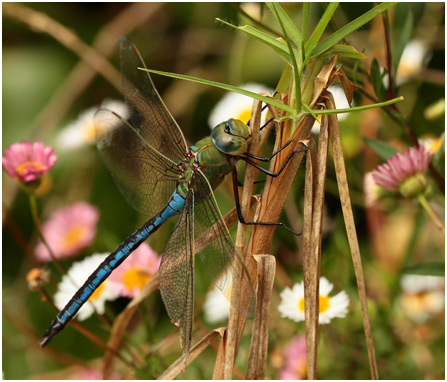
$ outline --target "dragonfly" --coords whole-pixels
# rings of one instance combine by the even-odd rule
[[[232,173],[238,217],[243,224],[285,225],[280,222],[246,222],[242,214],[239,202],[236,163],[241,159],[272,176],[278,176],[294,153],[302,150],[293,151],[276,174],[266,170],[253,160],[269,160],[286,146],[289,142],[268,158],[257,157],[247,153],[251,138],[251,128],[239,120],[231,119],[216,126],[209,136],[188,147],[183,133],[161,99],[148,72],[137,68],[146,68],[142,58],[137,49],[127,37],[120,37],[119,42],[123,92],[129,116],[126,120],[111,110],[99,109],[94,116],[95,122],[97,147],[114,180],[128,203],[137,210],[152,217],[122,242],[94,271],[52,322],[40,341],[42,347],[48,345],[55,335],[61,331],[100,285],[133,251],[171,217],[178,216],[177,221],[162,257],[159,272],[160,292],[168,314],[172,322],[179,327],[183,353],[190,353],[194,304],[194,241],[203,234],[212,234],[213,241],[198,253],[211,280],[222,292],[236,273],[248,280],[246,293],[253,298],[255,289],[249,277],[242,255],[238,253],[217,204],[213,191],[224,179],[227,174]]]

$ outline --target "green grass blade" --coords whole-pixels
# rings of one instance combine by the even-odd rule
[[[274,106],[281,110],[285,111],[293,115],[295,114],[294,109],[289,106],[284,104],[277,100],[240,88],[230,85],[222,83],[185,75],[166,72],[143,68],[138,68],[139,70],[143,70],[148,72],[165,76],[177,79],[185,80],[215,87],[225,90],[230,91],[237,93],[256,99]]]
[[[278,3],[268,2],[266,4],[279,21],[281,22],[287,36],[292,40],[296,47],[296,48],[300,49],[302,42],[302,37],[301,33],[293,22],[281,6]]]
[[[307,41],[309,29],[310,8],[310,2],[304,2],[303,4],[302,23],[302,29],[301,29],[303,41]]]
[[[315,48],[311,53],[311,58],[312,58],[324,52],[329,49],[340,41],[344,38],[358,29],[394,5],[396,3],[382,3],[377,6],[351,22],[344,26],[327,38],[318,44]]]
[[[332,109],[318,110],[314,110],[315,115],[334,114],[338,114],[354,112],[369,110],[369,109],[388,106],[390,105],[404,100],[404,97],[400,96],[386,101],[372,104],[355,107],[348,108],[344,109]],[[306,114],[305,111],[304,114]]]
[[[278,53],[278,54],[287,64],[292,65],[288,49],[286,44],[268,34],[261,31],[253,27],[248,25],[242,26],[236,26],[223,20],[216,18],[216,20],[239,31],[243,32],[269,46]]]
[[[397,153],[397,150],[393,147],[382,141],[370,138],[364,137],[363,139],[364,141],[378,156],[384,160],[387,160],[393,156]]]
[[[372,84],[376,95],[379,101],[383,101],[385,98],[385,92],[386,94],[385,88],[383,82],[383,75],[381,72],[380,67],[378,61],[374,58],[371,64],[370,75]]]
[[[300,73],[297,62],[294,50],[292,46],[290,41],[290,37],[288,36],[288,32],[285,25],[284,25],[282,17],[278,14],[277,7],[273,3],[272,8],[280,24],[283,31],[284,35],[289,51],[290,56],[292,60],[292,64],[294,71],[293,70],[295,89],[294,88],[295,96],[295,106],[296,114],[299,114],[301,109],[301,91],[300,86],[301,82],[300,77]]]
[[[409,265],[402,270],[404,274],[430,275],[437,276],[445,276],[445,263],[439,262],[427,262],[424,263]]]
[[[329,53],[340,56],[357,59],[364,59],[368,57],[364,55],[364,54],[356,50],[353,46],[345,45],[335,45],[326,52]]]
[[[400,38],[397,45],[395,49],[392,50],[393,72],[393,78],[395,79],[396,77],[398,66],[402,56],[404,50],[412,34],[413,28],[413,15],[411,9],[410,9],[405,20],[403,27],[400,33]]]
[[[323,33],[331,19],[333,14],[338,6],[339,2],[332,2],[327,6],[326,10],[318,23],[309,39],[305,45],[305,54],[306,58],[308,58],[316,46]]]

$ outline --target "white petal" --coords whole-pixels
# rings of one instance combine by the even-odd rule
[[[330,283],[325,277],[321,277],[320,279],[319,294],[324,297],[327,297],[333,289],[333,284]]]
[[[218,288],[215,288],[208,293],[203,307],[206,320],[210,323],[216,323],[227,319],[229,315],[230,303],[227,299]]]

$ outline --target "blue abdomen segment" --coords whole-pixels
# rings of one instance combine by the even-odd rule
[[[47,345],[57,333],[61,331],[65,326],[74,316],[93,293],[110,275],[131,253],[167,220],[171,217],[179,214],[184,209],[185,200],[183,196],[176,190],[169,200],[167,205],[163,210],[148,221],[122,242],[98,267],[89,277],[84,284],[76,293],[63,309],[60,311],[40,340],[40,345],[43,347]]]

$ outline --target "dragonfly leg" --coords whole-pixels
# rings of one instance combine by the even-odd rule
[[[275,177],[279,176],[285,168],[292,158],[294,154],[298,153],[307,152],[308,148],[303,142],[305,148],[300,150],[296,150],[292,151],[282,165],[278,172],[273,172],[265,169],[255,162],[250,159],[254,159],[266,162],[270,161],[273,157],[283,150],[294,141],[290,140],[286,144],[276,151],[268,158],[258,157],[248,153],[240,157],[245,161],[262,172],[270,176]]]
[[[281,222],[247,222],[243,216],[239,199],[238,182],[237,171],[235,167],[233,167],[232,171],[233,183],[233,187],[236,207],[238,218],[241,223],[245,225],[261,225],[270,226],[274,225],[283,227],[296,236],[300,236],[302,234],[296,232],[285,224]]]
[[[274,118],[273,117],[266,121],[264,125],[260,127],[260,131],[262,131],[269,123],[273,121]],[[268,104],[266,104],[262,107],[261,111],[264,111],[268,106]],[[250,126],[251,119],[247,122],[247,126]],[[275,91],[272,97],[275,97],[277,93],[279,92]]]

